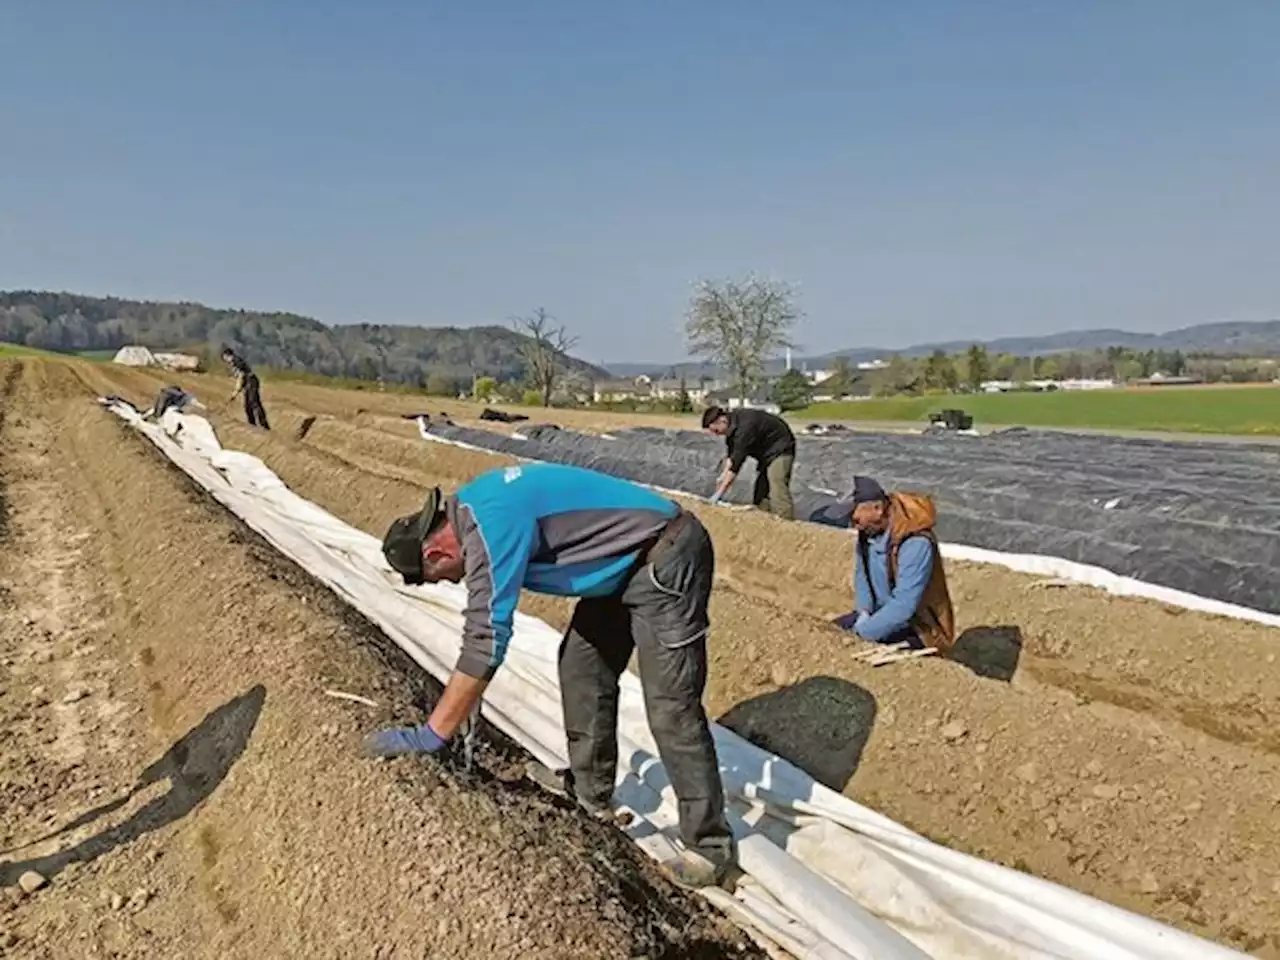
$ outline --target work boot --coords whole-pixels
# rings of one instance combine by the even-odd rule
[[[610,803],[601,803],[578,796],[573,790],[571,773],[555,771],[536,761],[530,761],[526,767],[527,778],[544,790],[556,796],[571,800],[595,819],[619,826],[626,826],[630,821],[630,816],[614,809]]]
[[[683,848],[676,856],[660,863],[660,868],[665,875],[677,885],[688,890],[697,890],[725,884],[736,865],[732,859],[714,860],[695,850]]]

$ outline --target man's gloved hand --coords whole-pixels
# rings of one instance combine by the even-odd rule
[[[855,630],[859,613],[858,611],[854,611],[836,618],[833,622],[835,626],[844,631],[851,632]]]
[[[411,753],[438,753],[448,742],[439,736],[428,724],[414,727],[390,728],[375,732],[365,737],[362,746],[363,754],[368,757],[389,757]]]
[[[838,628],[847,632],[857,632],[859,629],[871,615],[866,611],[854,611],[836,618],[833,622]]]
[[[723,498],[723,493],[717,492],[712,494],[710,498],[710,504],[718,505],[722,502]]]

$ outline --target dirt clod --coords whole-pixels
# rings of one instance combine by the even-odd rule
[[[41,874],[33,870],[29,870],[22,873],[18,879],[18,886],[24,893],[30,895],[42,889],[48,885],[47,879]]]

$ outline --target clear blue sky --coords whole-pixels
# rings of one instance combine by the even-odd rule
[[[591,360],[668,360],[683,357],[680,317],[694,279],[759,271],[796,282],[808,317],[797,335],[809,351],[1109,326],[1153,331],[1210,320],[1280,317],[1280,4],[1269,0],[819,0],[791,5],[753,0],[474,2],[237,2],[9,0],[0,22],[0,285],[295,310],[328,321],[476,325],[544,305],[582,336],[579,353]]]

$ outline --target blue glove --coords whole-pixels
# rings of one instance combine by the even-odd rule
[[[717,505],[720,504],[723,498],[723,494],[719,492],[715,492],[710,498],[710,503]]]
[[[411,753],[425,753],[434,754],[442,749],[447,741],[441,737],[427,724],[415,727],[391,728],[382,730],[366,736],[363,742],[363,753],[369,757],[389,757]]]

